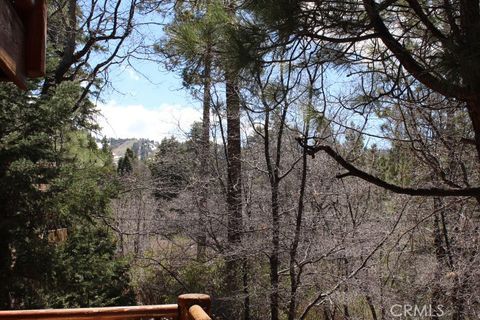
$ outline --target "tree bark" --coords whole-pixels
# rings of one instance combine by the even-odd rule
[[[205,260],[207,238],[206,227],[206,220],[208,212],[209,171],[210,147],[210,114],[211,92],[211,82],[212,50],[211,39],[207,39],[207,46],[204,58],[204,65],[203,84],[204,88],[203,97],[203,107],[202,132],[200,150],[200,166],[199,170],[200,176],[200,192],[198,204],[199,210],[199,233],[197,241],[197,260],[201,262]]]
[[[237,80],[232,77],[228,77],[226,84],[227,104],[227,169],[228,173],[227,190],[228,222],[228,238],[230,244],[238,245],[241,239],[242,223],[242,215],[241,164],[241,142],[240,111],[240,102],[238,93]]]
[[[237,78],[235,74],[226,74],[227,121],[227,221],[227,235],[229,250],[231,253],[226,262],[226,274],[227,288],[230,294],[235,294],[239,293],[240,260],[238,254],[240,247],[243,228],[242,213],[242,190],[241,167],[241,137],[240,114],[240,100],[237,83]],[[237,309],[233,305],[231,309]]]
[[[471,101],[467,102],[467,107],[471,121],[472,121],[472,125],[474,133],[474,137],[475,145],[479,161],[480,161],[480,98],[476,98],[478,99],[472,99]]]
[[[272,185],[271,193],[272,211],[272,251],[269,258],[270,266],[270,283],[271,287],[270,300],[271,320],[279,320],[279,273],[278,275],[279,267],[279,231],[280,219],[279,214],[278,191],[278,182],[276,182]]]
[[[283,108],[277,135],[275,155],[273,162],[270,152],[271,141],[270,136],[270,111],[269,106],[266,106],[264,128],[264,153],[270,185],[272,225],[271,228],[271,251],[269,256],[270,278],[270,304],[271,320],[279,320],[279,273],[280,261],[279,257],[280,247],[280,208],[279,201],[280,167],[282,153],[281,152],[282,140],[288,106],[287,103]]]
[[[296,217],[294,238],[290,250],[290,254],[289,271],[291,287],[290,298],[288,309],[288,320],[294,320],[296,316],[297,300],[296,294],[299,286],[300,278],[297,274],[295,266],[296,264],[298,249],[302,227],[304,208],[304,202],[307,178],[308,160],[308,151],[303,147],[302,154],[302,164],[297,213]],[[309,123],[307,120],[304,130],[304,144],[308,144],[308,136],[310,129]],[[309,103],[312,103],[313,97],[313,91],[310,87],[309,94]]]

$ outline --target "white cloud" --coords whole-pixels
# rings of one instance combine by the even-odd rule
[[[130,79],[134,80],[135,81],[141,80],[140,79],[140,78],[137,72],[132,68],[127,66],[125,69],[125,70],[127,73]]]
[[[201,112],[193,107],[184,107],[177,105],[161,105],[157,108],[147,108],[142,105],[121,105],[114,101],[111,101],[105,104],[97,104],[102,115],[97,119],[102,129],[102,134],[108,137],[121,138],[148,138],[157,141],[173,135],[183,139],[193,123],[201,120]]]

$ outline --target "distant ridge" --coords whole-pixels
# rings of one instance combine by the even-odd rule
[[[125,155],[127,149],[129,148],[137,155],[138,159],[143,160],[147,160],[155,154],[157,147],[159,143],[153,140],[142,138],[128,138],[122,139],[110,138],[106,138],[112,151],[113,156],[116,163],[119,158]]]

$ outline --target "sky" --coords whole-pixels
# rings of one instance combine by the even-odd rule
[[[134,68],[123,66],[117,66],[110,72],[110,78],[113,82],[114,87],[106,90],[102,95],[102,101],[96,104],[101,114],[97,120],[102,128],[101,135],[110,138],[145,138],[159,142],[164,138],[174,136],[183,141],[195,121],[201,121],[201,103],[193,98],[182,86],[182,81],[176,73],[164,70],[163,66],[159,63],[148,61],[135,63]],[[380,143],[378,139],[369,137],[366,142],[367,144]],[[378,129],[369,128],[379,135]],[[336,76],[333,81],[339,81]],[[374,121],[374,126],[379,124]],[[357,119],[359,123],[363,122]],[[244,127],[248,126],[247,122]]]
[[[173,136],[183,140],[194,121],[201,121],[201,103],[193,98],[188,91],[182,88],[182,81],[178,73],[167,71],[162,63],[150,60],[131,60],[132,66],[120,65],[113,65],[109,71],[109,79],[113,86],[102,93],[101,101],[97,103],[97,107],[101,114],[97,120],[102,128],[101,135],[110,138],[145,138],[157,141]],[[140,31],[141,37],[133,41],[139,41],[144,44],[154,43],[165,35],[161,27],[155,24],[146,23],[148,18],[142,17],[139,21],[145,24]]]
[[[146,138],[160,142],[164,137],[176,136],[181,139],[189,129],[193,122],[201,120],[200,104],[191,97],[187,91],[181,88],[182,81],[175,73],[166,71],[156,62],[142,62],[135,65],[135,70],[131,67],[117,67],[110,73],[110,78],[114,80],[114,87],[106,90],[102,95],[102,101],[96,104],[101,114],[97,119],[102,129],[102,135],[111,138]]]
[[[113,85],[102,93],[101,100],[96,105],[101,114],[97,119],[99,124],[102,128],[101,135],[110,138],[145,138],[160,142],[164,138],[174,136],[181,140],[185,138],[192,124],[196,121],[201,121],[201,103],[193,98],[188,91],[182,88],[182,80],[176,72],[166,71],[162,63],[149,60],[136,60],[131,62],[134,66],[114,65],[109,72],[109,78]],[[338,74],[332,77],[335,87],[343,91],[349,84],[339,84]],[[147,33],[156,37],[162,37],[162,30],[158,28]],[[366,144],[377,143],[376,139],[370,137]],[[378,128],[374,128],[373,132],[378,134]],[[373,125],[377,127],[378,121]]]

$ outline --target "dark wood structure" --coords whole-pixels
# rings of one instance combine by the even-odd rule
[[[45,61],[47,18],[47,7],[46,0],[0,0],[0,79],[13,82],[22,89],[26,89],[26,78],[42,77],[45,73]]]

